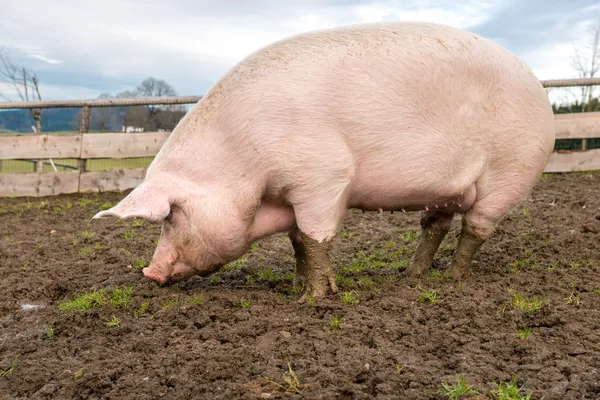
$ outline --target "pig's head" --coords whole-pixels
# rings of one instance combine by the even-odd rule
[[[207,275],[219,269],[222,265],[243,255],[248,249],[248,222],[236,209],[231,199],[222,193],[199,188],[193,189],[185,188],[171,183],[169,187],[145,182],[139,186],[114,207],[96,214],[93,219],[113,216],[123,219],[139,217],[152,221],[162,221],[161,235],[150,265],[142,270],[145,276],[161,284],[170,281],[176,281],[189,278],[193,275]]]

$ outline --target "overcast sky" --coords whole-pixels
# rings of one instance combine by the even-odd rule
[[[97,1],[66,0],[0,0],[0,45],[13,61],[21,62],[38,73],[42,84],[42,96],[46,99],[71,99],[94,98],[104,91],[114,93],[133,88],[146,77],[151,76],[169,81],[180,95],[199,95],[204,93],[217,79],[242,58],[260,47],[289,35],[304,31],[362,22],[389,21],[426,21],[442,23],[470,30],[490,38],[516,53],[531,67],[540,79],[569,78],[577,76],[571,65],[572,43],[584,44],[588,37],[586,29],[600,19],[600,2],[596,0],[406,0],[402,1],[330,0],[279,1],[275,0],[108,0]]]

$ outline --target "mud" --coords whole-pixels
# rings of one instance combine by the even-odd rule
[[[441,274],[450,260],[458,238],[460,218],[456,218],[434,261],[434,268],[426,278],[408,279],[403,272],[418,243],[419,213],[350,213],[331,250],[339,292],[325,299],[298,305],[299,294],[291,290],[295,267],[293,247],[285,233],[259,242],[250,253],[215,276],[193,278],[178,285],[160,287],[142,276],[141,267],[151,259],[160,226],[142,221],[90,220],[97,211],[116,203],[124,194],[71,195],[36,199],[0,199],[0,370],[14,369],[0,376],[0,399],[245,399],[268,398],[334,399],[441,399],[440,386],[459,375],[486,397],[497,383],[517,377],[517,383],[535,399],[600,399],[600,174],[552,175],[541,180],[530,197],[499,225],[495,235],[478,250],[472,271],[459,283],[443,279]],[[59,305],[88,290],[132,287],[131,299],[118,305],[105,303],[89,310],[59,310]],[[516,295],[541,300],[541,308],[519,309],[513,301]],[[297,392],[284,382],[289,367],[297,376]],[[421,294],[434,288],[439,296],[428,303]],[[528,328],[532,331],[526,340],[517,335]],[[104,323],[119,320],[118,327]]]

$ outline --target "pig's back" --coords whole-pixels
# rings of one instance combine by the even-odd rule
[[[468,32],[440,25],[424,23],[389,23],[354,26],[300,35],[280,41],[257,52],[245,59],[212,88],[198,105],[208,123],[215,125],[220,133],[236,138],[235,143],[260,150],[261,158],[269,160],[268,164],[282,173],[296,174],[303,169],[308,175],[329,165],[352,163],[356,176],[365,192],[401,185],[406,189],[425,190],[436,187],[445,192],[472,184],[484,168],[527,156],[531,163],[550,152],[554,141],[553,115],[546,94],[532,72],[511,53],[490,41]],[[397,171],[393,176],[383,176],[383,171]],[[541,161],[528,167],[539,169]]]

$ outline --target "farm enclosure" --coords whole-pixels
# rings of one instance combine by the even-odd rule
[[[104,191],[134,188],[143,177],[144,166],[97,171],[94,162],[114,157],[151,157],[169,133],[91,134],[83,127],[81,134],[1,137],[0,159],[20,158],[66,160],[77,167],[69,171],[1,174],[2,197],[25,193],[35,197],[0,199],[0,294],[0,399],[143,398],[286,398],[384,398],[441,399],[440,386],[459,375],[485,396],[513,378],[537,399],[590,399],[600,397],[600,277],[600,173],[545,174],[529,198],[498,226],[497,233],[478,251],[472,274],[460,283],[445,281],[441,274],[456,247],[459,217],[442,245],[431,274],[422,280],[407,279],[402,273],[414,252],[419,234],[418,214],[378,214],[351,212],[334,244],[332,254],[340,293],[312,304],[298,305],[298,292],[291,287],[294,272],[293,251],[285,234],[258,242],[251,252],[208,278],[195,277],[182,284],[159,287],[142,276],[141,269],[150,262],[159,234],[159,226],[146,221],[89,220],[98,210],[110,207],[127,194]],[[599,169],[600,117],[591,114],[556,116],[562,140],[576,141],[585,151],[554,153],[549,172]],[[284,380],[291,367],[299,380]],[[57,195],[63,186],[76,193]]]
[[[499,225],[496,235],[480,249],[472,274],[459,284],[439,278],[456,245],[459,219],[442,245],[434,270],[425,280],[408,280],[402,273],[415,249],[419,227],[417,214],[351,213],[335,241],[332,255],[341,294],[300,306],[290,284],[294,269],[292,248],[284,234],[260,242],[246,257],[227,266],[223,272],[205,278],[195,277],[181,285],[159,287],[142,276],[140,269],[151,258],[160,227],[147,221],[89,220],[98,209],[109,207],[124,196],[117,193],[61,195],[43,198],[2,199],[0,210],[0,273],[4,277],[0,285],[0,369],[8,370],[14,361],[13,373],[0,379],[0,399],[147,398],[283,398],[295,393],[283,380],[289,364],[299,380],[297,399],[378,398],[443,399],[438,390],[445,381],[455,382],[458,374],[485,395],[516,376],[518,384],[535,399],[592,399],[600,397],[600,197],[600,174],[546,174],[526,201]],[[72,302],[85,292],[89,297]],[[283,384],[287,393],[270,381]]]

